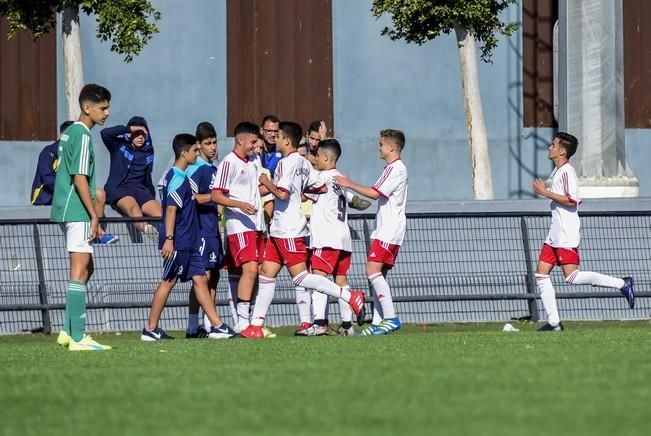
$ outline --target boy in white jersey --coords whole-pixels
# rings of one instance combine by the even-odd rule
[[[384,335],[397,331],[400,327],[400,320],[396,315],[389,286],[386,280],[387,273],[393,266],[404,237],[406,228],[406,204],[408,185],[407,169],[400,159],[401,152],[405,144],[403,131],[387,129],[380,132],[379,149],[380,156],[387,164],[381,176],[372,187],[359,185],[342,176],[335,176],[334,181],[344,187],[349,188],[364,196],[378,200],[378,209],[376,217],[376,226],[371,236],[372,241],[367,260],[366,271],[372,287],[374,303],[373,320],[371,326],[361,332],[363,336],[374,335]]]
[[[302,133],[301,127],[293,122],[280,122],[276,146],[283,156],[275,171],[276,185],[262,174],[259,181],[276,197],[270,232],[270,236],[265,247],[264,260],[259,280],[258,292],[250,326],[241,332],[242,337],[253,338],[264,338],[263,324],[265,316],[273,298],[275,287],[275,278],[285,264],[295,285],[313,289],[344,300],[349,303],[353,311],[358,314],[363,310],[364,298],[362,291],[351,292],[336,285],[324,277],[308,273],[306,269],[307,253],[303,239],[307,234],[307,222],[300,209],[301,195],[304,191],[311,189],[318,193],[324,188],[311,164],[296,152]]]
[[[635,297],[632,276],[622,279],[588,271],[579,271],[578,267],[580,262],[578,248],[580,241],[580,223],[578,213],[578,206],[581,202],[578,196],[578,179],[575,171],[568,161],[574,155],[578,146],[578,141],[573,135],[560,131],[554,138],[548,150],[548,158],[553,161],[555,167],[550,177],[552,181],[549,190],[541,179],[535,179],[532,184],[534,192],[552,200],[550,205],[552,213],[550,230],[541,251],[535,275],[537,285],[547,316],[547,322],[538,330],[543,331],[564,331],[558,312],[554,289],[550,277],[551,270],[557,265],[561,265],[567,284],[589,284],[593,286],[607,287],[619,289],[627,300],[630,308],[634,308]]]
[[[234,134],[235,140],[234,149],[219,164],[212,188],[212,201],[225,206],[227,244],[224,263],[229,275],[229,287],[237,283],[237,301],[236,305],[238,330],[244,330],[248,327],[250,316],[250,307],[253,289],[258,275],[258,267],[263,251],[263,231],[265,226],[258,179],[260,175],[260,168],[249,160],[258,139],[258,126],[249,122],[241,122],[235,127]]]

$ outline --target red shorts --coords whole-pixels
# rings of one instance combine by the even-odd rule
[[[393,267],[399,251],[400,247],[399,245],[392,244],[385,242],[379,240],[373,239],[371,244],[367,258],[367,261],[372,262],[379,262],[384,264],[389,267]]]
[[[578,248],[565,248],[553,247],[547,244],[544,244],[538,260],[555,266],[558,265],[580,265],[580,260]]]
[[[267,240],[264,251],[264,261],[268,261],[289,267],[291,267],[300,263],[307,262],[308,257],[304,237],[294,238],[279,238],[269,237]]]
[[[264,238],[262,232],[251,231],[229,235],[224,261],[224,267],[228,269],[234,269],[239,267],[246,262],[252,261],[261,262],[264,249]]]
[[[350,268],[351,260],[351,253],[343,250],[329,248],[316,248],[310,251],[309,262],[311,270],[319,270],[328,274],[332,274],[336,276],[345,276]]]

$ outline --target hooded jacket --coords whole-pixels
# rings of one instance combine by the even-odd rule
[[[128,122],[126,126],[120,125],[104,129],[100,132],[102,140],[109,152],[110,156],[110,165],[109,174],[104,188],[106,192],[107,199],[107,203],[111,204],[118,200],[116,197],[118,190],[128,178],[131,164],[136,152],[131,143],[130,127],[134,125],[143,125],[147,130],[147,134],[144,145],[139,152],[146,154],[146,161],[145,176],[143,182],[145,187],[156,197],[151,175],[154,161],[154,150],[151,138],[151,133],[144,117],[134,116]]]

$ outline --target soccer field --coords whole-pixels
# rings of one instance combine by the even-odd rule
[[[55,336],[36,335],[0,337],[0,433],[4,435],[191,435],[353,434],[522,435],[648,435],[651,430],[651,324],[647,322],[616,323],[569,323],[564,333],[536,333],[534,324],[514,324],[523,331],[505,334],[497,324],[471,325],[408,326],[398,334],[384,337],[336,337],[294,338],[286,328],[276,340],[179,340],[142,344],[134,334],[97,336],[98,340],[115,346],[114,351],[73,353],[55,345]]]

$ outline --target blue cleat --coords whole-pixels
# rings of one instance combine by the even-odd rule
[[[620,293],[625,297],[628,302],[630,308],[634,310],[635,302],[635,295],[633,287],[634,281],[633,277],[624,277],[623,279],[625,283],[623,287],[620,289]]]
[[[219,327],[212,326],[208,334],[208,338],[213,339],[228,339],[233,338],[239,336],[237,332],[236,332],[229,326],[225,323],[222,323]]]
[[[118,235],[114,235],[107,233],[106,233],[101,237],[102,238],[98,237],[93,241],[93,243],[103,245],[109,245],[114,243],[118,241],[119,239]]]
[[[378,325],[378,328],[384,331],[385,333],[383,334],[389,334],[395,332],[399,330],[401,326],[401,324],[400,320],[396,317],[397,318],[385,319]]]
[[[372,324],[368,327],[367,327],[358,333],[357,336],[367,336],[386,335],[385,331],[379,328],[379,324]]]
[[[546,323],[541,327],[537,330],[540,332],[555,331],[563,331],[565,330],[563,325],[560,321],[559,324],[555,326],[552,325],[548,323]]]
[[[159,327],[154,328],[156,329],[150,330],[143,328],[141,336],[141,340],[144,341],[150,342],[162,340],[170,340],[174,339],[174,338],[166,334],[164,330]]]

